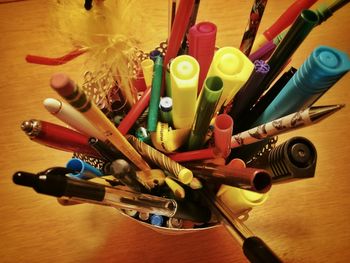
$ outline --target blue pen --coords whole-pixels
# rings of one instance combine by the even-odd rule
[[[273,120],[308,107],[312,105],[316,101],[343,76],[350,70],[350,61],[347,54],[334,48],[325,46],[319,46],[313,51],[300,68],[283,88],[281,91],[255,122],[251,127],[254,127]]]

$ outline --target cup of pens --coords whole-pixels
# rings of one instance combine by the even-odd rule
[[[189,233],[222,225],[234,232],[238,232],[246,244],[256,237],[246,229],[243,223],[253,208],[265,202],[272,184],[314,176],[317,158],[316,147],[305,137],[294,137],[276,146],[277,136],[282,133],[316,123],[342,108],[343,104],[314,106],[314,103],[350,69],[350,61],[347,54],[332,47],[322,46],[316,47],[298,70],[291,68],[275,81],[299,46],[313,28],[328,18],[319,9],[298,11],[290,22],[290,29],[274,36],[281,42],[273,45],[266,39],[254,47],[253,43],[257,28],[247,28],[240,49],[231,46],[215,48],[217,26],[210,22],[196,22],[199,1],[179,1],[177,13],[171,21],[168,41],[148,53],[137,50],[138,58],[125,64],[134,73],[125,79],[125,69],[105,67],[98,73],[84,73],[85,81],[81,87],[65,73],[57,73],[50,77],[50,85],[61,99],[46,98],[44,104],[46,109],[72,128],[67,128],[41,120],[25,120],[20,127],[32,140],[50,147],[75,153],[64,167],[52,167],[37,173],[18,171],[12,177],[16,184],[33,187],[37,192],[57,197],[62,205],[89,203],[117,208],[121,213],[147,227],[169,234]],[[264,9],[252,7],[252,13],[257,12],[261,18]],[[333,13],[339,5],[329,5],[328,10]],[[261,253],[247,249],[246,255]],[[271,250],[263,252],[276,257]]]

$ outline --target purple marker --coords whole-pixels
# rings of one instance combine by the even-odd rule
[[[270,68],[268,64],[261,60],[256,60],[254,63],[255,68],[248,80],[245,84],[238,92],[235,96],[232,103],[232,107],[228,114],[232,117],[235,123],[234,130],[239,127],[239,119],[242,119],[244,116],[255,103],[264,91],[259,89],[259,85],[268,72],[269,72]]]
[[[262,59],[265,55],[272,51],[276,48],[276,44],[271,40],[265,44],[260,48],[249,56],[249,58],[252,62],[258,60],[258,59]]]

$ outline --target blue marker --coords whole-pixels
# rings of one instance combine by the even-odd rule
[[[152,225],[159,226],[159,227],[163,225],[164,221],[163,216],[158,215],[154,214],[152,214],[150,218],[150,222]]]
[[[80,159],[76,158],[73,158],[69,160],[66,165],[66,168],[76,171],[78,173],[73,174],[69,174],[72,176],[77,177],[81,179],[88,179],[93,178],[98,176],[102,176],[103,174],[100,170],[85,162]]]
[[[325,46],[319,46],[313,51],[300,68],[283,88],[281,91],[251,127],[255,127],[262,124],[311,106],[318,99],[343,76],[350,70],[350,61],[347,54],[337,49]]]

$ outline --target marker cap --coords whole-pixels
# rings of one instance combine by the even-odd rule
[[[331,47],[323,46],[319,46],[314,50],[297,72],[293,78],[296,87],[305,93],[310,94],[316,94],[325,91],[342,77],[344,73],[350,70],[350,60],[347,54],[341,51]]]
[[[141,66],[143,73],[144,79],[147,87],[150,87],[152,85],[153,73],[154,61],[151,59],[146,59],[141,62]]]
[[[225,185],[222,185],[219,190],[217,195],[225,204],[231,211],[234,214],[238,216],[250,210],[254,207],[261,205],[266,201],[268,197],[268,193],[263,193],[263,194],[238,188]]]
[[[236,48],[232,47],[223,47],[218,50],[215,54],[212,61],[211,65],[209,69],[207,77],[212,76],[218,76],[222,79],[223,83],[223,91],[216,110],[220,109],[223,104],[227,105],[238,91],[244,84],[248,79],[250,75],[254,68],[253,63],[247,58],[243,52]]]
[[[170,66],[171,94],[173,102],[173,107],[172,114],[173,124],[175,128],[189,128],[193,121],[195,113],[195,109],[197,97],[198,81],[200,68],[198,62],[193,57],[186,55],[182,55],[175,58],[172,62]]]
[[[226,159],[230,153],[231,149],[230,144],[232,135],[233,125],[233,120],[230,115],[224,114],[220,114],[215,118],[214,131],[214,139],[215,147],[219,153],[219,155]]]

